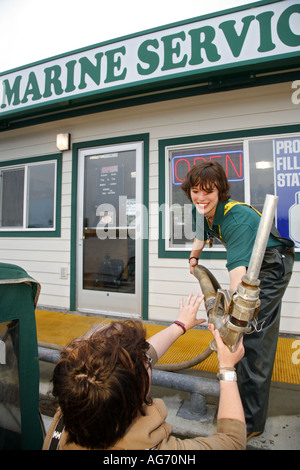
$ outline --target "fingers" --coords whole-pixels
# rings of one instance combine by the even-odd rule
[[[198,293],[193,296],[193,294],[189,294],[188,299],[187,297],[186,305],[189,305],[194,306],[201,303],[204,297],[204,295],[201,295],[199,298],[199,293]],[[182,302],[182,299],[181,300]]]
[[[245,350],[243,344],[243,338],[241,338],[236,347],[234,352],[231,352],[227,346],[226,346],[221,337],[219,330],[215,329],[214,324],[209,324],[208,327],[213,335],[217,345],[219,362],[223,366],[232,366],[236,364],[241,360],[245,353]]]
[[[242,337],[237,346],[237,349],[235,350],[239,351],[242,356],[244,356],[245,352],[245,349],[243,343],[243,339]]]
[[[217,344],[218,349],[223,346],[224,346],[224,344],[219,332],[219,330],[215,329],[214,325],[210,324],[211,327],[210,330],[212,333],[214,337]]]
[[[192,259],[189,264],[190,272],[190,274],[194,275],[194,270],[195,266],[199,263],[198,262]]]
[[[180,306],[178,320],[184,323],[187,330],[193,327],[207,321],[202,319],[197,320],[197,313],[204,296],[198,293],[196,294],[189,294],[185,302],[182,297],[180,300]]]

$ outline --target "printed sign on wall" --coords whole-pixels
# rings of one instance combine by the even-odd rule
[[[274,139],[274,156],[275,178],[275,188],[276,194],[279,198],[277,209],[277,226],[281,236],[292,239],[296,247],[300,248],[300,137],[295,138]]]

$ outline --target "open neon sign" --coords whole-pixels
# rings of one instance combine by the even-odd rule
[[[172,179],[174,185],[181,185],[184,181],[186,175],[194,166],[202,161],[211,161],[216,158],[224,168],[228,181],[232,182],[235,181],[244,181],[243,160],[243,150],[233,150],[231,151],[218,152],[210,153],[196,154],[180,156],[174,156],[172,159]]]

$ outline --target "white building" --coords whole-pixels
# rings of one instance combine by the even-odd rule
[[[143,319],[169,321],[176,318],[180,297],[198,289],[198,283],[189,273],[188,260],[192,239],[189,205],[180,186],[186,172],[199,159],[217,158],[223,163],[231,182],[233,198],[250,203],[261,211],[266,193],[278,194],[277,226],[282,235],[295,240],[296,258],[292,279],[283,299],[280,331],[300,334],[300,219],[300,0],[262,2],[166,26],[70,53],[1,74],[2,93],[0,115],[0,261],[19,265],[42,284],[39,307],[85,312],[134,315]],[[201,261],[216,276],[223,288],[229,287],[224,248],[217,244],[212,248],[206,248]],[[65,150],[57,150],[57,137],[65,133],[70,141]]]

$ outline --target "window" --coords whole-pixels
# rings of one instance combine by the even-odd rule
[[[200,161],[206,161],[217,160],[223,167],[231,186],[230,194],[232,199],[252,205],[261,212],[263,207],[266,194],[274,194],[279,196],[276,217],[276,224],[282,236],[291,239],[295,242],[296,251],[300,251],[300,134],[281,135],[232,139],[225,139],[214,141],[200,142],[190,143],[188,138],[176,139],[179,144],[175,145],[170,140],[160,142],[160,210],[164,209],[160,229],[160,256],[164,257],[175,253],[186,252],[190,250],[194,235],[192,219],[192,205],[180,187],[188,171]],[[222,244],[215,240],[212,248],[203,249],[209,253],[225,251]]]
[[[57,211],[58,203],[60,200],[60,191],[58,183],[61,179],[61,160],[56,156],[50,156],[39,159],[35,159],[19,162],[14,161],[12,165],[0,165],[0,233],[21,234],[38,232],[40,235],[41,231],[50,234],[57,235],[60,228],[59,219]]]
[[[286,238],[289,238],[295,242],[296,251],[300,251],[300,134],[296,136],[277,136],[271,139],[249,141],[250,197],[251,202],[258,210],[262,210],[264,198],[267,193],[276,195],[279,197],[276,216],[276,225],[281,235]]]
[[[244,201],[244,167],[243,146],[243,142],[231,142],[233,143],[208,145],[192,147],[188,149],[184,148],[169,149],[169,194],[170,208],[169,237],[171,241],[170,247],[183,246],[190,246],[190,242],[194,237],[192,218],[192,205],[188,200],[181,187],[186,175],[191,168],[201,161],[206,161],[217,160],[224,168],[228,179],[231,183],[231,195],[234,199]]]

